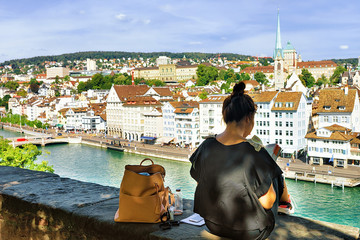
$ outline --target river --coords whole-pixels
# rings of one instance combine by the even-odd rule
[[[126,164],[138,164],[145,156],[120,152],[79,144],[62,144],[60,145],[51,145],[41,148],[43,155],[38,157],[38,161],[46,160],[54,167],[55,173],[61,176],[104,185],[119,187]],[[324,221],[357,227],[360,228],[360,188],[333,188],[329,185],[297,181],[286,179],[289,191],[294,201],[296,211],[294,215]],[[181,188],[185,198],[193,199],[193,196],[196,185],[195,181],[189,176],[190,163],[153,158],[155,163],[163,165],[166,170],[165,184],[173,190],[177,188]],[[0,130],[0,135],[10,134],[9,131]]]

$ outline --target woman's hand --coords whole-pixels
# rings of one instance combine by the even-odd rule
[[[262,206],[266,209],[271,209],[273,205],[276,200],[276,194],[274,190],[273,185],[271,184],[269,189],[267,193],[260,197],[259,200]]]

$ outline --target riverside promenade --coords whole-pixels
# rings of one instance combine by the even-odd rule
[[[339,187],[352,187],[360,185],[360,166],[355,166],[349,165],[346,169],[339,167],[336,168],[329,165],[310,165],[299,159],[291,160],[288,158],[278,158],[277,163],[284,172],[285,177],[290,179],[314,182],[327,184]],[[173,160],[189,162],[189,158],[195,149],[184,148],[172,146],[166,146],[145,144],[141,142],[130,141],[122,139],[115,139],[120,142],[122,147],[118,149],[131,153]],[[53,129],[32,131],[33,129],[28,127],[24,127],[21,129],[17,126],[10,127],[4,124],[4,128],[14,131],[24,131],[27,135],[50,136],[55,138],[82,137],[82,143],[85,144],[106,148],[114,139],[110,137],[105,137],[100,135],[90,134],[76,134],[62,133],[62,136],[57,136],[57,132]]]

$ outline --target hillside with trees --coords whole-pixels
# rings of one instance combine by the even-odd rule
[[[11,60],[0,63],[0,66],[11,65],[16,68],[17,66],[28,65],[35,65],[39,66],[45,61],[49,61],[64,62],[78,60],[86,60],[87,58],[96,59],[108,59],[137,58],[137,59],[141,57],[146,59],[149,58],[154,60],[160,56],[166,56],[172,58],[183,58],[185,55],[187,59],[188,58],[195,60],[204,60],[212,58],[218,57],[219,53],[211,53],[189,52],[181,52],[177,53],[165,52],[151,52],[147,53],[141,52],[133,52],[111,51],[90,51],[86,52],[80,52],[49,56],[40,56],[29,58]],[[220,56],[225,57],[229,60],[245,60],[249,59],[253,60],[252,56],[230,53],[221,53]]]

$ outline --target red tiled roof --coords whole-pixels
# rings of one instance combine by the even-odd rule
[[[317,61],[299,62],[297,64],[297,68],[324,68],[333,67],[337,67],[337,64],[334,62],[330,60],[325,60],[327,61]]]
[[[124,100],[130,97],[139,96],[140,96],[146,93],[149,89],[150,88],[146,85],[114,85],[114,88],[118,96],[121,101],[126,101]]]
[[[258,72],[269,73],[273,73],[274,71],[274,66],[268,65],[270,66],[265,66],[251,67],[247,67],[244,69],[239,72],[241,73],[254,73]]]

